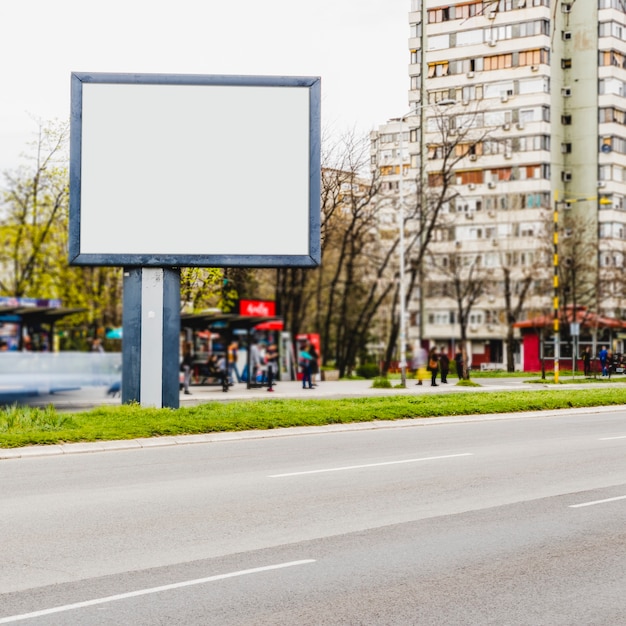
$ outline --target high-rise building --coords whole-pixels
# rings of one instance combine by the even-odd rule
[[[558,307],[585,305],[605,315],[626,316],[626,292],[623,274],[626,251],[626,3],[621,0],[412,0],[410,15],[409,104],[415,115],[406,118],[412,178],[426,182],[422,196],[435,194],[447,167],[457,195],[445,204],[423,268],[423,283],[408,306],[413,315],[421,309],[424,319],[409,328],[409,336],[449,346],[460,338],[460,315],[466,312],[467,339],[477,360],[504,363],[512,314],[519,320]],[[460,294],[458,280],[478,283],[478,295]],[[451,145],[452,165],[445,165],[442,156]]]

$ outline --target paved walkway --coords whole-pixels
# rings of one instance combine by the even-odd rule
[[[406,389],[398,388],[385,389],[373,388],[371,380],[348,380],[319,382],[314,389],[303,389],[299,381],[282,381],[276,384],[275,391],[271,393],[265,388],[257,388],[247,389],[246,383],[238,383],[230,387],[229,392],[223,392],[220,386],[191,386],[191,395],[180,394],[180,406],[191,406],[210,401],[222,401],[290,398],[340,398],[394,396],[404,394],[416,395],[429,394],[454,393],[473,391],[479,392],[549,389],[567,390],[577,388],[606,387],[607,382],[572,384],[557,386],[537,383],[533,384],[524,384],[524,378],[494,378],[475,378],[480,387],[456,386],[457,379],[453,378],[447,383],[432,387],[429,382],[419,387],[414,380],[408,380]],[[103,405],[118,405],[121,401],[119,397],[112,398],[106,394],[106,387],[84,387],[84,388],[30,398],[27,403],[32,406],[44,406],[51,405],[62,411],[83,410]],[[392,380],[392,385],[399,384],[400,380]],[[560,379],[571,382],[571,377],[565,378]],[[622,386],[626,379],[622,378],[623,383],[615,383]]]

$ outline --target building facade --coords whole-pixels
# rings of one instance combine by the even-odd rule
[[[626,312],[623,272],[626,243],[626,7],[620,0],[485,0],[469,1],[412,0],[410,15],[409,107],[415,114],[406,118],[408,178],[415,180],[426,212],[444,177],[449,174],[456,195],[442,208],[423,268],[424,279],[409,305],[412,321],[408,337],[454,348],[464,326],[474,364],[484,362],[505,363],[512,322],[568,305],[584,305],[602,314],[623,319]],[[384,169],[382,129],[373,148],[373,162],[381,177],[399,177],[399,168]],[[460,296],[459,283],[477,282],[477,292]],[[450,146],[454,159],[442,160]],[[553,344],[547,337],[546,350]]]

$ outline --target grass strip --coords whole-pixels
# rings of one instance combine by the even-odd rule
[[[339,399],[282,399],[223,402],[208,402],[204,404],[176,409],[144,408],[138,405],[106,406],[79,413],[57,413],[53,406],[44,409],[13,406],[0,412],[0,447],[6,448],[35,445],[112,440],[217,432],[267,429],[399,419],[548,410],[626,404],[626,389],[608,389],[507,391],[499,392],[462,392],[434,395]]]

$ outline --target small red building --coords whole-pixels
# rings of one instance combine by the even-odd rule
[[[582,369],[582,362],[579,357],[588,345],[594,358],[602,345],[614,353],[623,353],[623,343],[626,336],[626,321],[599,315],[591,311],[586,306],[569,306],[559,312],[559,326],[560,342],[559,361],[561,366],[573,367],[573,354],[576,358],[576,370]],[[543,314],[514,324],[514,328],[519,328],[522,340],[522,369],[526,372],[536,372],[541,370],[541,361],[543,356],[545,369],[554,368],[554,314]]]

